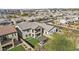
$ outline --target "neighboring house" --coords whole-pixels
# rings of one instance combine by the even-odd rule
[[[69,23],[66,19],[60,19],[59,23],[62,25],[65,25]]]
[[[58,28],[44,23],[38,23],[38,25],[42,27],[44,29],[43,34],[44,35],[49,36],[54,33],[57,32],[58,32]]]
[[[44,29],[35,22],[22,22],[16,25],[18,26],[16,26],[18,33],[19,37],[24,38],[22,39],[26,39],[26,37],[30,36],[34,38],[38,38],[41,37],[43,32],[42,33],[43,30]]]
[[[65,25],[76,22],[79,22],[79,18],[77,17],[72,18],[66,19],[67,18],[63,19],[60,19],[59,22],[61,25]]]
[[[12,21],[8,19],[0,19],[0,25],[11,25],[12,23]]]
[[[15,25],[26,20],[23,19],[21,18],[12,18],[11,20],[13,23]]]
[[[74,18],[73,21],[75,22],[79,22],[79,17],[78,16]]]
[[[14,26],[8,25],[4,26],[0,26],[0,50],[6,50],[10,48],[10,47],[14,47],[14,40],[18,40],[18,37],[17,32]]]
[[[38,38],[44,35],[48,35],[49,36],[55,32],[59,31],[58,30],[56,27],[49,25],[45,24],[45,23],[31,22],[23,22],[19,23],[16,27],[18,32],[19,37],[23,38],[24,39],[29,36],[32,36],[34,38]]]

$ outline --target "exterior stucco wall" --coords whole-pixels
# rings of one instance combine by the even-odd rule
[[[37,38],[36,34],[39,34],[39,32],[41,37],[42,33],[42,27],[38,26],[40,27],[35,28],[38,29],[40,29],[40,31],[36,32],[35,29],[30,29],[29,32],[27,30],[23,31],[21,28],[17,27],[20,32],[18,33],[21,34],[23,39],[26,39],[26,35],[27,37],[30,36],[34,38]],[[32,32],[32,30],[33,30],[33,31]],[[18,31],[17,30],[17,32],[18,32]],[[29,36],[29,34],[30,34],[30,35]]]

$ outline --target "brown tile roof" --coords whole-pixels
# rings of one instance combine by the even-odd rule
[[[0,36],[5,35],[16,32],[16,30],[14,26],[10,25],[6,26],[0,26]]]

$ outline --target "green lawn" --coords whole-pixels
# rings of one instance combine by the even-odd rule
[[[10,51],[25,51],[25,50],[21,45],[16,47],[15,47],[9,50]]]
[[[38,45],[39,41],[39,40],[31,37],[27,37],[29,38],[26,38],[26,42],[27,41],[33,45],[34,46]]]

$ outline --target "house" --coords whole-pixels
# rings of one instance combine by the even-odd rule
[[[58,28],[44,23],[38,23],[39,27],[40,26],[44,29],[43,34],[43,35],[48,36],[52,35],[53,33],[58,32]]]
[[[49,25],[45,24],[45,23],[31,22],[23,22],[19,23],[16,27],[18,32],[19,37],[23,38],[24,39],[29,36],[32,36],[34,38],[38,38],[44,35],[48,35],[49,36],[55,32],[59,31],[58,30],[56,27]]]
[[[23,19],[21,18],[12,18],[11,20],[13,23],[15,25],[26,20]]]
[[[66,19],[60,19],[59,23],[62,25],[65,25],[69,23]]]
[[[0,25],[11,25],[12,23],[12,21],[8,19],[2,19],[4,18],[0,19]]]
[[[34,38],[38,38],[41,37],[43,32],[42,33],[43,30],[44,29],[35,22],[22,22],[18,24],[17,25],[16,27],[18,32],[18,36],[24,39],[27,39],[25,38],[30,36]]]
[[[14,26],[10,25],[5,25],[7,26],[0,26],[0,50],[6,50],[12,47],[14,47],[14,40],[17,40],[18,42],[18,37],[17,32]]]
[[[72,24],[76,22],[79,22],[79,20],[77,16],[75,16],[75,17],[62,19],[59,20],[60,25],[63,25]]]

